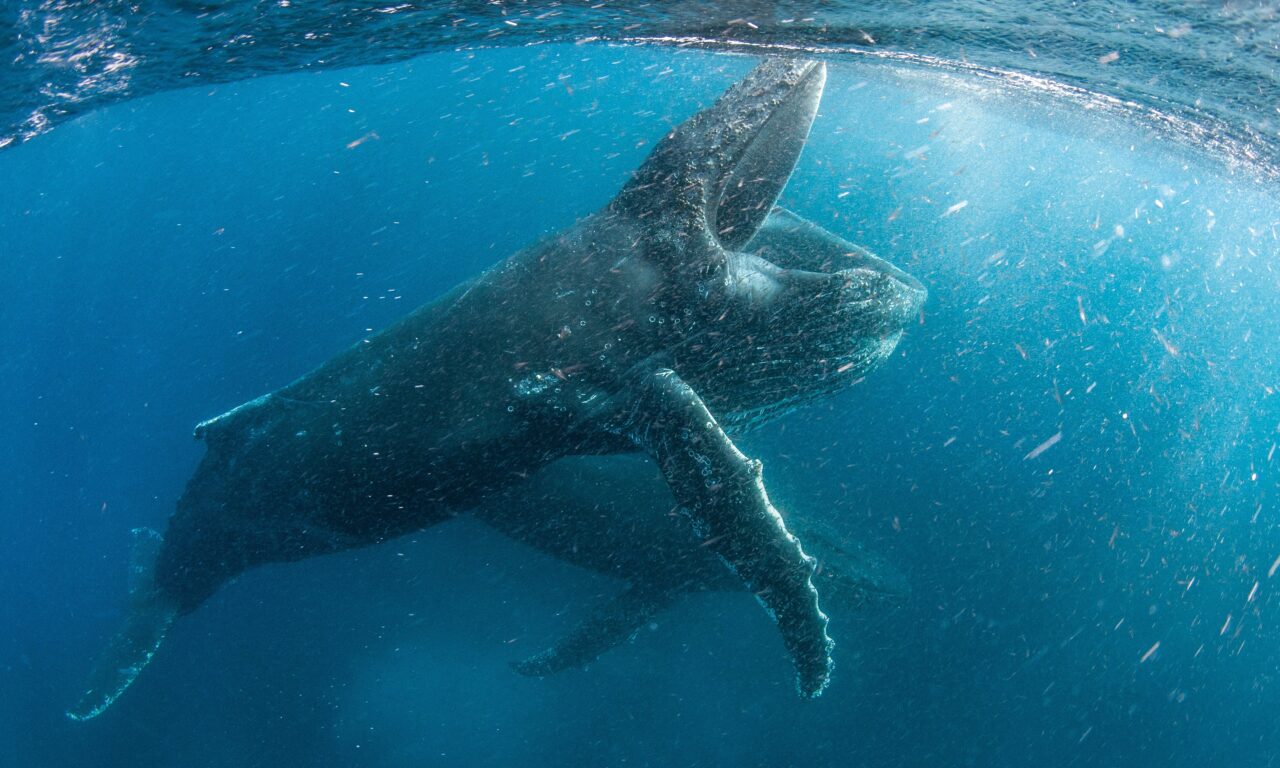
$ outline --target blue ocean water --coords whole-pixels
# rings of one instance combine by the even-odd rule
[[[1081,88],[1095,106],[1120,104],[1146,111],[1167,129],[1274,174],[1280,159],[1280,130],[1273,95],[1280,54],[1280,7],[1272,0],[1230,0],[1221,3],[1025,0],[850,0],[754,2],[739,0],[652,0],[642,3],[533,3],[522,0],[422,0],[382,4],[336,0],[322,2],[191,0],[156,0],[143,6],[122,0],[13,0],[0,6],[0,28],[13,30],[0,43],[0,148],[40,135],[68,118],[110,103],[177,88],[233,81],[262,75],[388,63],[435,50],[555,42],[649,42],[734,50],[785,49],[917,61],[989,76],[1050,78],[1057,88]]]
[[[854,389],[789,416],[741,441],[765,463],[771,494],[782,509],[802,509],[893,563],[912,585],[904,604],[833,616],[838,676],[822,699],[799,701],[777,633],[747,594],[691,596],[589,668],[537,681],[516,676],[506,665],[548,642],[619,585],[525,549],[464,520],[371,549],[249,572],[177,626],[139,682],[103,717],[78,725],[63,718],[94,655],[121,616],[131,527],[162,526],[202,450],[189,436],[193,424],[280,385],[514,251],[606,203],[659,137],[751,68],[749,56],[599,43],[438,52],[396,63],[215,83],[110,104],[0,154],[0,374],[7,404],[0,415],[0,618],[0,736],[12,765],[884,765],[1271,765],[1280,761],[1274,717],[1280,529],[1276,516],[1279,203],[1267,174],[1143,116],[1044,87],[897,59],[834,55],[820,115],[783,203],[906,268],[930,288],[930,302],[889,363]]]

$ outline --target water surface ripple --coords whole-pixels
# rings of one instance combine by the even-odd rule
[[[110,103],[171,89],[303,70],[384,63],[446,48],[601,40],[662,42],[732,48],[745,46],[819,49],[832,56],[869,53],[1077,90],[1117,106],[1134,109],[1188,139],[1273,176],[1280,167],[1280,4],[1273,2],[1182,3],[1165,0],[1140,4],[1115,0],[1071,4],[1041,0],[996,0],[768,2],[654,1],[640,3],[455,0],[451,2],[388,2],[273,0],[17,0],[0,6],[0,25],[14,29],[0,45],[0,147],[13,145],[49,130],[60,121]]]

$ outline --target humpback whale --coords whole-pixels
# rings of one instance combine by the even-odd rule
[[[70,717],[83,720],[100,714],[130,685],[158,648],[173,621],[193,611],[223,584],[249,568],[372,545],[428,527],[480,505],[561,457],[641,452],[652,458],[691,529],[758,599],[779,630],[802,696],[818,696],[829,682],[833,647],[813,579],[815,566],[766,494],[761,463],[742,454],[730,436],[852,383],[889,357],[926,296],[923,286],[900,269],[774,206],[806,142],[826,78],[819,62],[767,59],[710,105],[668,132],[609,204],[564,230],[535,243],[283,387],[196,426],[206,452],[178,500],[163,536],[140,529],[124,626],[108,643]]]
[[[623,590],[592,609],[573,630],[542,653],[513,664],[516,670],[529,675],[545,675],[586,664],[632,636],[661,610],[685,595],[701,592],[738,592],[746,589],[742,581],[702,544],[676,511],[677,505],[656,465],[639,453],[610,456],[574,456],[557,460],[524,483],[504,491],[473,511],[473,516],[489,526],[552,557],[627,582]],[[910,592],[904,577],[882,559],[828,529],[820,521],[792,512],[786,521],[818,563],[813,578],[825,601],[844,611],[897,603]]]

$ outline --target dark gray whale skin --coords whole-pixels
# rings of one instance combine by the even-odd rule
[[[557,559],[625,581],[628,585],[619,594],[597,606],[570,633],[543,652],[514,665],[523,674],[544,675],[587,664],[612,647],[630,638],[659,611],[684,595],[701,592],[743,592],[746,586],[690,529],[655,463],[639,454],[607,456],[576,456],[559,459],[521,484],[502,492],[472,512],[475,517],[502,533]],[[903,575],[858,544],[827,530],[820,522],[791,513],[786,521],[817,562],[813,581],[827,602],[845,611],[899,603],[910,591]]]
[[[772,59],[761,64],[711,106],[671,130],[610,204],[562,232],[534,244],[295,381],[196,427],[208,451],[180,498],[163,539],[143,536],[127,625],[110,644],[70,716],[82,720],[102,712],[145,666],[174,618],[193,610],[226,581],[257,564],[294,560],[382,542],[467,511],[561,456],[641,451],[651,456],[708,549],[727,562],[773,617],[796,667],[801,695],[818,696],[829,680],[832,644],[811,578],[815,566],[767,498],[760,464],[740,453],[727,434],[847,385],[887,358],[926,296],[919,282],[861,250],[816,260],[835,263],[821,270],[811,255],[839,241],[789,216],[770,227],[775,202],[804,144],[826,80],[823,64]],[[740,250],[771,229],[792,265]]]

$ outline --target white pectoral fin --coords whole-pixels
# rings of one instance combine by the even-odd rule
[[[744,457],[720,427],[699,396],[671,370],[663,369],[648,373],[636,387],[625,421],[617,426],[657,461],[674,495],[708,546],[725,560],[775,619],[797,671],[799,692],[808,698],[820,695],[829,681],[833,643],[827,634],[827,617],[819,608],[817,591],[813,584],[814,561],[806,555],[769,500],[763,484],[761,463]]]

